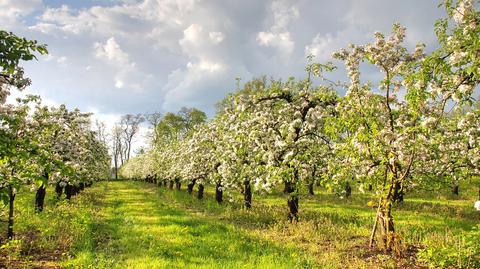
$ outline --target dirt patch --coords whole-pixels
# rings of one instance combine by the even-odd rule
[[[62,258],[62,254],[68,250],[68,246],[64,244],[59,244],[57,238],[49,238],[52,240],[42,240],[41,232],[35,229],[30,229],[23,232],[17,233],[14,239],[9,241],[4,238],[0,238],[0,242],[2,242],[2,247],[0,250],[0,268],[60,268],[57,264]]]
[[[358,245],[354,247],[356,251],[361,252],[360,258],[373,264],[382,264],[386,257],[395,262],[395,267],[405,269],[427,269],[428,267],[418,264],[416,255],[418,251],[421,247],[419,246],[411,245],[405,246],[400,255],[390,254],[385,252],[384,250],[377,247],[369,247],[367,243],[366,245]]]

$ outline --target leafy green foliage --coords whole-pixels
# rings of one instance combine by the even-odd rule
[[[36,59],[35,53],[44,54],[48,53],[46,46],[38,44],[36,40],[29,40],[19,37],[12,33],[0,29],[0,106],[4,103],[9,92],[8,87],[13,86],[21,90],[31,84],[30,79],[24,76],[23,68],[19,65],[21,61],[28,61]]]
[[[454,238],[443,244],[438,244],[438,242],[431,242],[428,247],[420,251],[418,255],[420,260],[428,264],[432,268],[476,268],[480,267],[480,245],[478,241],[480,237],[480,225],[476,225],[471,231],[461,232],[454,237]]]

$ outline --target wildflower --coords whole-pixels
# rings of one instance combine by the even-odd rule
[[[478,211],[480,211],[480,201],[476,201],[474,205],[474,208]]]

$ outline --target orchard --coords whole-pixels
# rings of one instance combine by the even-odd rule
[[[34,193],[31,214],[45,214],[46,196],[54,196],[55,203],[48,203],[50,215],[67,203],[80,213],[84,210],[90,214],[79,222],[92,236],[80,246],[95,254],[72,254],[72,263],[61,266],[93,265],[93,260],[100,259],[99,269],[120,264],[135,267],[149,262],[127,263],[127,256],[111,257],[121,240],[110,243],[109,238],[141,228],[123,247],[133,251],[153,251],[149,258],[175,257],[167,262],[151,265],[159,268],[192,266],[198,252],[213,260],[204,266],[237,267],[250,262],[244,255],[265,255],[252,263],[267,267],[323,268],[331,262],[322,252],[344,253],[331,268],[389,267],[396,268],[480,268],[480,213],[480,123],[480,13],[477,2],[471,0],[447,1],[441,3],[446,15],[434,25],[438,47],[427,49],[422,42],[413,47],[407,43],[408,29],[395,23],[390,33],[375,32],[366,44],[348,44],[334,52],[329,62],[318,64],[313,56],[308,56],[303,78],[278,79],[258,77],[244,83],[237,82],[237,89],[217,104],[217,111],[212,118],[197,108],[183,108],[177,112],[124,115],[106,139],[105,126],[92,124],[91,114],[63,106],[44,106],[39,96],[26,96],[13,103],[5,103],[11,91],[24,90],[31,82],[20,63],[48,54],[47,47],[0,30],[0,156],[0,195],[8,212],[8,225],[1,243],[6,245],[15,240],[15,202],[17,197]],[[132,142],[146,121],[150,123],[149,144],[134,155]],[[244,256],[218,261],[208,248],[218,239],[219,256],[236,250]],[[221,236],[210,240],[219,230],[240,236],[245,233],[253,236],[233,243]],[[435,230],[435,220],[443,218],[444,213],[448,228]],[[336,71],[346,74],[344,81],[330,79]],[[104,216],[110,216],[109,225],[96,223]],[[270,245],[287,245],[287,250],[273,250]],[[154,229],[164,229],[154,241]],[[291,251],[291,260],[278,258]],[[273,262],[268,255],[281,259],[278,265]],[[177,239],[179,246],[164,247]],[[176,235],[170,242],[165,238],[171,233]],[[108,254],[96,256],[96,248]],[[94,187],[72,198],[94,183]],[[92,209],[82,209],[82,203],[88,204]],[[115,228],[125,224],[125,230]],[[196,230],[197,225],[208,230]]]

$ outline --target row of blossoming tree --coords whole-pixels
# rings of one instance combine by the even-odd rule
[[[468,180],[480,176],[480,111],[473,98],[480,80],[480,16],[471,0],[444,3],[448,17],[438,21],[435,27],[440,47],[427,55],[422,44],[417,45],[411,53],[404,45],[405,28],[396,23],[390,36],[375,33],[373,42],[363,45],[352,45],[335,53],[333,57],[344,62],[349,80],[343,83],[329,81],[324,74],[334,69],[332,64],[318,64],[310,62],[306,68],[307,78],[302,80],[290,79],[286,81],[255,79],[245,84],[242,89],[226,97],[219,105],[219,112],[208,122],[198,121],[186,128],[186,117],[171,113],[165,116],[157,126],[160,136],[149,151],[132,159],[122,167],[122,175],[127,178],[142,178],[162,184],[180,187],[184,181],[190,193],[196,183],[202,198],[205,184],[215,186],[217,202],[222,202],[224,192],[241,191],[248,209],[252,204],[252,191],[268,192],[280,184],[288,195],[288,216],[290,220],[298,220],[299,190],[302,184],[310,185],[319,180],[329,186],[341,186],[350,181],[359,182],[359,187],[368,186],[378,198],[370,245],[378,235],[386,250],[393,250],[398,243],[392,214],[393,204],[402,201],[405,193],[418,186],[427,186],[441,180]],[[379,81],[364,81],[360,71],[365,67],[378,70]]]
[[[46,46],[17,36],[11,32],[0,31],[0,197],[5,204],[9,206],[8,230],[7,234],[8,238],[13,238],[14,210],[14,201],[17,194],[22,188],[36,190],[35,209],[38,213],[43,210],[47,186],[54,185],[58,198],[65,192],[67,200],[95,180],[108,178],[110,167],[110,159],[107,146],[90,127],[90,114],[83,113],[78,110],[69,110],[63,105],[56,107],[50,107],[42,105],[39,96],[29,96],[18,98],[16,102],[6,102],[12,88],[22,90],[31,84],[30,79],[25,76],[23,69],[20,65],[22,61],[28,61],[36,58],[34,53],[47,54]]]

